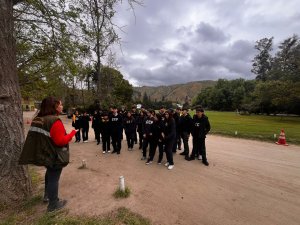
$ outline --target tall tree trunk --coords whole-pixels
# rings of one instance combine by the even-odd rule
[[[14,201],[20,200],[31,194],[31,182],[28,173],[28,166],[19,166],[18,161],[24,141],[24,131],[20,91],[16,67],[16,53],[15,40],[13,34],[14,29],[13,22],[13,0],[0,0],[0,202],[3,203],[8,204]]]

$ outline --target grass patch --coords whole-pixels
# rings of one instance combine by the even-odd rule
[[[123,191],[119,188],[114,192],[113,196],[116,198],[126,198],[130,196],[131,192],[129,188],[127,187],[125,187],[125,191]]]
[[[206,111],[205,113],[209,118],[211,125],[211,134],[218,134],[227,136],[243,138],[259,140],[271,142],[277,141],[281,130],[282,129],[286,130],[285,131],[287,143],[292,144],[300,145],[300,117],[282,116],[251,115],[241,115],[234,112],[226,112]],[[191,115],[193,115],[195,111],[191,111]],[[235,135],[235,131],[239,132]],[[276,138],[274,138],[274,134],[276,134]]]
[[[123,224],[128,225],[149,225],[151,224],[150,220],[145,218],[138,214],[132,212],[128,209],[123,207],[113,211],[107,214],[94,217],[80,216],[70,216],[68,210],[62,210],[55,212],[50,213],[46,213],[46,208],[47,204],[43,204],[42,199],[43,201],[42,195],[36,192],[37,194],[30,198],[22,202],[17,202],[13,205],[8,205],[0,204],[0,225],[55,225],[53,224],[62,225],[119,225]],[[35,167],[29,167],[29,173],[32,178],[32,183],[35,188],[41,185],[42,178]],[[130,194],[130,189],[126,187],[123,197],[128,197]]]

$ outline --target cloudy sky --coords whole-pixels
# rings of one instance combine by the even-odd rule
[[[123,27],[124,33],[120,32],[122,40],[122,53],[118,52],[118,64],[123,75],[135,86],[153,86],[186,83],[191,81],[208,80],[244,78],[251,79],[255,77],[251,72],[251,61],[256,53],[254,46],[257,40],[267,37],[274,37],[275,48],[278,43],[295,34],[300,35],[300,0],[168,0],[144,0],[144,6],[135,6],[135,16],[128,9],[128,5],[124,4],[118,9],[118,15],[116,23]]]

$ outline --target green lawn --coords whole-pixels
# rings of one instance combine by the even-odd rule
[[[284,129],[286,136],[287,143],[300,145],[300,117],[288,117],[256,115],[240,115],[234,112],[226,112],[206,111],[205,113],[209,118],[211,125],[211,134],[219,134],[229,136],[234,136],[242,138],[246,138],[260,140],[273,142],[278,140],[279,132],[280,134],[281,129]],[[195,114],[191,111],[191,115]],[[235,135],[235,131],[237,131],[237,135]],[[274,134],[276,134],[276,138],[274,138]]]

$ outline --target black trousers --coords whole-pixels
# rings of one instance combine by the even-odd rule
[[[139,138],[139,148],[142,148],[143,144],[143,132],[141,131],[138,132]]]
[[[176,140],[174,142],[172,150],[174,152],[176,152],[177,148],[179,148],[177,149],[181,148],[181,142],[180,133],[176,131]]]
[[[114,135],[114,133],[110,136],[112,137],[112,141],[113,151],[118,152],[120,152],[121,148],[121,146],[122,134],[115,133]]]
[[[100,129],[98,128],[94,128],[95,138],[96,139],[99,144],[100,142]]]
[[[172,148],[173,150],[174,143],[176,143],[176,141],[175,137],[171,139],[166,141],[165,144],[165,149],[167,160],[169,164],[170,165],[174,165],[173,158],[173,153]]]
[[[202,161],[205,162],[207,161],[206,153],[205,138],[193,138],[193,148],[192,152],[191,157],[195,157],[195,155],[201,155],[202,157]]]
[[[83,141],[84,141],[88,140],[88,136],[89,128],[82,128],[82,137]]]
[[[135,129],[133,136],[134,134],[134,141],[136,145],[137,143],[137,131]]]
[[[149,144],[149,150],[150,149],[153,149],[154,147],[154,140],[151,138],[144,138],[143,141],[143,157],[148,157],[146,156],[147,154],[147,148]],[[150,151],[150,150],[149,151],[150,154]],[[148,155],[151,156],[149,155],[151,154]]]
[[[79,131],[77,132],[76,132],[75,136],[77,142],[78,140],[80,143],[81,138],[80,135],[80,131]]]
[[[149,160],[152,161],[153,161],[156,151],[157,146],[158,144],[158,140],[151,140],[149,150]]]
[[[47,169],[45,175],[45,193],[48,197],[49,201],[49,204],[54,204],[59,199],[58,196],[59,181],[62,170],[62,168],[58,168],[54,169],[54,168],[47,167]]]
[[[182,132],[181,135],[182,141],[183,139],[184,152],[187,157],[189,154],[189,146],[188,142],[189,138],[189,133],[187,132]]]
[[[110,135],[108,134],[102,134],[102,147],[103,151],[106,151],[110,150]]]
[[[165,149],[165,143],[163,142],[159,142],[158,140],[158,144],[159,154],[158,163],[162,163],[161,162],[163,158],[163,154]]]
[[[133,148],[135,140],[134,133],[125,133],[126,135],[127,144],[128,148]],[[135,134],[136,136],[136,131]]]

